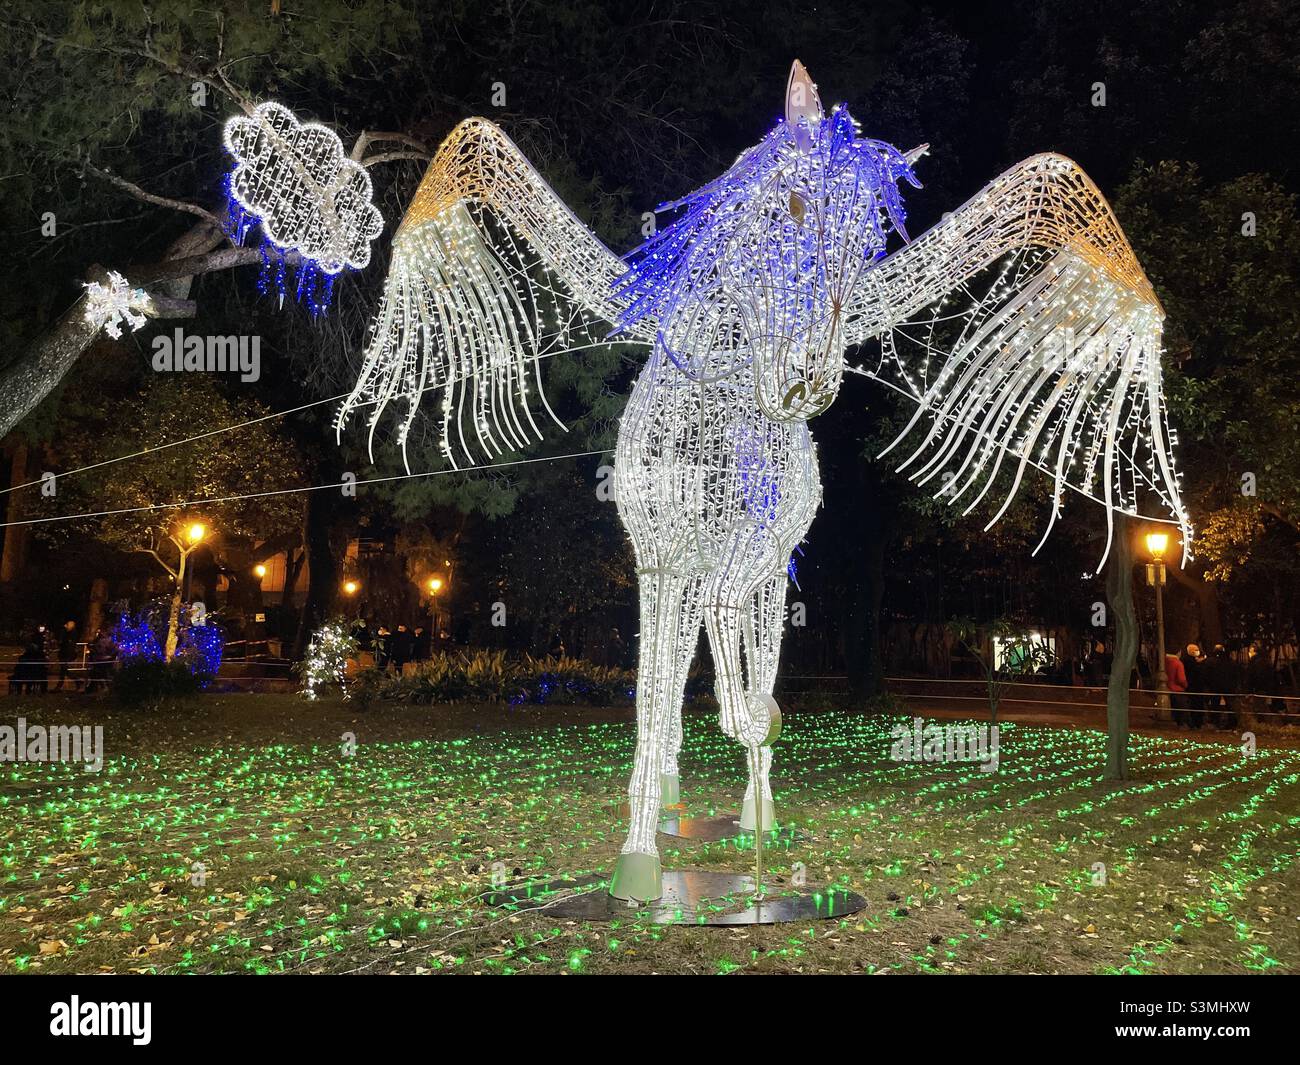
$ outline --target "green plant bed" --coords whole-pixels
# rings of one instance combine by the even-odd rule
[[[629,670],[597,665],[583,660],[565,657],[512,656],[503,651],[481,651],[470,653],[439,653],[400,676],[373,669],[359,671],[349,681],[349,695],[363,707],[378,699],[424,705],[470,701],[544,705],[582,705],[605,706],[630,703],[635,698],[635,674]]]

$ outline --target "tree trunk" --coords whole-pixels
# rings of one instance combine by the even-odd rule
[[[87,609],[85,625],[83,631],[87,642],[93,641],[105,620],[105,608],[108,600],[109,588],[108,581],[101,577],[97,577],[92,580],[90,598]]]
[[[6,396],[6,403],[0,409],[0,436],[5,435],[18,424],[50,394],[98,335],[103,323],[88,321],[85,314],[85,298],[84,294],[16,360],[0,372],[0,395]],[[193,317],[195,310],[193,302],[159,297],[155,298],[156,317],[177,318]],[[96,266],[91,273],[91,279],[106,283],[108,274]]]
[[[26,552],[31,525],[10,525],[3,530],[3,551],[0,557],[0,582],[9,582],[17,579],[25,565]],[[28,481],[27,469],[28,447],[20,438],[15,445],[12,459],[9,485],[11,489]],[[11,491],[6,496],[6,521],[15,521],[21,518],[22,503],[19,495]]]
[[[182,592],[179,583],[172,599],[169,611],[168,628],[164,651],[164,658],[166,662],[170,662],[174,659],[178,642],[178,634],[180,610],[182,599]]]
[[[1133,529],[1131,519],[1116,512],[1114,538],[1106,575],[1106,593],[1114,625],[1114,639],[1111,670],[1107,696],[1107,717],[1108,731],[1106,779],[1116,781],[1128,780],[1129,715],[1129,683],[1138,648],[1138,626],[1133,597]]]
[[[304,532],[308,571],[308,586],[294,643],[293,660],[301,659],[311,636],[326,620],[333,608],[337,593],[338,579],[338,565],[331,546],[331,532],[337,494],[326,489],[308,493]]]
[[[292,549],[286,553],[285,575],[283,589],[281,595],[281,608],[287,610],[292,608],[295,600],[295,590],[306,554],[305,549],[296,550]]]
[[[5,435],[53,391],[83,352],[90,346],[99,333],[103,323],[86,321],[84,293],[22,354],[0,372],[0,394],[7,400],[0,408],[0,437]],[[142,287],[148,285],[154,302],[154,318],[193,318],[196,309],[194,303],[186,298],[194,275],[246,265],[260,260],[257,248],[230,248],[212,251],[228,239],[220,229],[205,221],[189,229],[169,247],[162,262],[123,271],[129,282]],[[109,276],[103,267],[95,265],[88,272],[89,279],[106,285]]]
[[[85,314],[85,298],[84,294],[17,360],[0,373],[0,393],[7,398],[0,412],[0,435],[6,434],[47,397],[102,328],[100,323],[87,321]]]

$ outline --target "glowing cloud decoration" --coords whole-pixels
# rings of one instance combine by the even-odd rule
[[[276,102],[263,102],[248,115],[231,118],[224,129],[225,146],[236,163],[227,180],[232,206],[232,228],[240,240],[253,225],[260,225],[265,242],[280,252],[293,251],[300,255],[310,284],[316,271],[327,276],[326,285],[344,269],[363,269],[370,261],[371,243],[383,229],[382,215],[374,205],[371,179],[363,166],[347,157],[337,133],[317,123],[301,123],[291,111]],[[277,280],[284,292],[282,275]]]
[[[1099,500],[1107,509],[1135,512],[1143,489],[1162,501],[1190,541],[1164,417],[1159,364],[1162,310],[1103,197],[1073,162],[1040,155],[1012,169],[919,239],[907,244],[900,184],[919,185],[913,168],[928,146],[906,151],[861,136],[846,108],[825,112],[805,68],[793,64],[783,119],[716,180],[664,208],[675,220],[623,260],[581,224],[500,129],[481,118],[463,122],[440,147],[395,238],[392,264],[356,388],[340,410],[339,430],[352,410],[368,406],[371,440],[390,402],[405,401],[396,438],[403,446],[423,392],[440,392],[442,447],[451,463],[517,450],[541,434],[529,398],[540,389],[540,360],[602,340],[643,346],[648,355],[620,422],[614,468],[615,498],[636,556],[641,611],[637,746],[629,791],[630,825],[610,890],[620,899],[653,900],[663,887],[655,839],[661,804],[677,801],[683,691],[700,628],[708,632],[722,728],[745,749],[750,769],[741,825],[761,830],[775,821],[768,775],[781,716],[774,698],[787,589],[799,546],[822,499],[810,421],[837,398],[848,348],[878,337],[883,354],[872,376],[916,402],[904,465],[921,484],[939,478],[939,495],[968,506],[1002,483],[1011,499],[1030,465],[1045,471],[1056,488],[1055,522],[1065,487]]]

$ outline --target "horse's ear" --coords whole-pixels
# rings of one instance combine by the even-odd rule
[[[920,158],[928,153],[930,146],[928,142],[918,146],[903,154],[908,166],[913,167]]]
[[[786,122],[792,128],[797,128],[800,118],[805,119],[809,128],[814,127],[824,116],[816,86],[802,63],[796,59],[792,64],[787,86],[785,109]]]

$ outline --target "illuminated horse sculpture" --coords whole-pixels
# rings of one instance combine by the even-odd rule
[[[774,699],[790,556],[812,522],[822,494],[808,420],[828,407],[839,392],[846,349],[879,337],[882,355],[874,375],[919,405],[906,431],[921,443],[903,464],[920,484],[942,475],[936,495],[977,504],[1001,474],[1013,495],[1029,464],[1047,472],[1055,486],[1054,523],[1068,486],[1115,509],[1136,513],[1139,491],[1153,489],[1186,532],[1162,406],[1159,363],[1162,310],[1103,197],[1077,166],[1060,156],[1035,156],[1006,173],[921,238],[886,255],[890,230],[905,238],[899,186],[920,156],[862,137],[844,107],[825,115],[812,82],[798,62],[790,74],[784,119],[718,179],[676,204],[677,218],[624,261],[579,222],[498,127],[480,118],[462,123],[440,147],[395,238],[393,263],[357,387],[341,412],[371,406],[371,433],[389,400],[407,400],[398,435],[404,447],[422,392],[441,391],[442,447],[450,462],[518,450],[540,433],[527,397],[534,386],[546,414],[555,419],[540,387],[540,359],[604,340],[644,345],[650,353],[620,422],[614,469],[616,504],[635,548],[641,611],[637,745],[629,794],[630,828],[610,889],[620,899],[650,900],[662,894],[655,835],[662,802],[676,802],[683,688],[701,624],[712,647],[722,728],[748,753],[750,775],[741,824],[770,827],[774,817],[768,775],[781,717]]]

